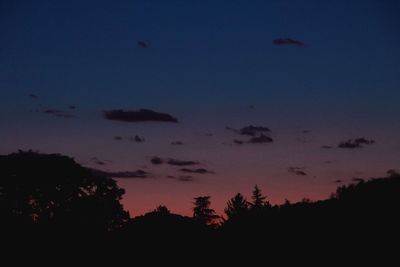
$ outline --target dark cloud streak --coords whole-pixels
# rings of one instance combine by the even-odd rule
[[[127,110],[117,109],[115,110],[111,110],[103,111],[103,117],[108,120],[113,120],[125,122],[142,122],[151,121],[168,122],[172,122],[177,123],[178,121],[176,118],[166,113],[161,113],[146,109],[134,110]]]

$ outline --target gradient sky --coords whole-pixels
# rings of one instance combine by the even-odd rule
[[[295,201],[307,197],[313,199],[325,198],[336,189],[338,178],[347,184],[355,177],[383,176],[388,169],[400,167],[400,2],[395,0],[325,1],[309,0],[297,1],[293,0],[149,1],[38,1],[0,1],[0,153],[5,154],[21,149],[32,149],[47,153],[56,152],[72,156],[83,165],[108,171],[134,171],[140,168],[152,174],[146,179],[119,179],[119,184],[127,190],[123,204],[135,216],[164,203],[174,212],[190,215],[193,196],[211,195],[212,205],[220,214],[228,198],[239,192],[249,196],[253,186],[257,183],[272,203],[282,203],[285,198]],[[180,123],[156,122],[141,122],[133,123],[107,120],[102,117],[102,111],[114,109],[137,110],[141,108],[172,114]],[[181,181],[166,177],[182,175],[175,166],[156,166],[149,163],[152,156],[200,162],[199,168],[211,169],[215,174],[194,174],[192,181]],[[233,139],[246,139],[224,127],[240,128],[249,125],[270,127],[274,143],[233,145]],[[375,140],[375,144],[353,149],[337,148],[339,142],[359,137]],[[65,118],[33,111],[55,108],[73,114],[75,118]],[[271,42],[277,38],[291,38],[305,43],[304,47],[293,45],[275,45]],[[146,139],[143,143],[113,140],[115,136],[129,137],[136,135]],[[288,167],[302,167],[306,177],[288,171]],[[138,47],[138,41],[148,42],[149,48]],[[93,161],[94,156],[107,164],[99,165]],[[184,145],[172,146],[171,141],[182,141]],[[77,106],[75,110],[68,110],[69,105]],[[333,149],[321,149],[328,144]]]

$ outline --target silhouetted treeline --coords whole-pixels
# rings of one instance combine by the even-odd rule
[[[113,179],[101,176],[78,164],[71,158],[56,154],[41,154],[30,151],[21,152],[0,157],[0,233],[4,240],[19,242],[41,242],[49,244],[59,244],[65,242],[75,242],[75,246],[92,247],[100,247],[102,251],[122,249],[133,251],[167,251],[196,252],[210,254],[224,250],[235,254],[247,251],[266,251],[279,248],[290,251],[327,248],[332,249],[338,243],[338,249],[381,248],[393,242],[398,242],[399,235],[400,187],[400,175],[394,171],[387,172],[389,176],[339,187],[329,199],[314,202],[306,199],[297,203],[287,202],[281,205],[271,205],[256,185],[249,202],[240,192],[228,200],[224,217],[217,216],[212,208],[210,196],[199,196],[194,198],[193,207],[193,216],[189,217],[171,213],[164,205],[142,216],[130,218],[128,212],[124,211],[120,201],[124,192]]]

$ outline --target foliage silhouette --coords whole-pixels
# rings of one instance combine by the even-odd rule
[[[219,218],[219,216],[215,214],[215,210],[211,209],[210,207],[211,203],[210,200],[210,196],[201,196],[194,198],[195,202],[194,203],[193,214],[193,218],[197,221],[203,224],[207,225],[214,224],[215,220]]]
[[[0,156],[0,211],[3,216],[2,224],[7,224],[12,226],[21,225],[31,225],[48,228],[60,228],[64,230],[104,232],[121,227],[129,218],[129,214],[125,211],[119,201],[124,193],[124,190],[118,187],[115,181],[109,178],[93,175],[91,171],[79,165],[71,158],[55,154],[41,154],[31,151],[25,152],[21,151],[7,156]]]
[[[255,186],[252,193],[252,202],[250,205],[252,210],[258,210],[266,206],[268,206],[270,205],[268,201],[266,201],[266,197],[262,195],[261,191],[256,184]]]
[[[252,192],[252,202],[248,203],[245,197],[238,193],[228,201],[225,212],[228,217],[221,225],[215,225],[218,217],[211,207],[210,196],[201,196],[194,198],[193,218],[172,213],[166,206],[160,205],[154,210],[141,216],[130,218],[120,203],[124,190],[118,187],[113,179],[96,175],[91,171],[79,165],[71,158],[56,154],[41,154],[33,151],[21,152],[0,157],[0,232],[3,243],[17,251],[23,251],[23,246],[39,255],[56,248],[68,254],[73,249],[78,255],[81,251],[87,255],[98,255],[97,261],[108,255],[141,255],[147,252],[153,255],[146,260],[150,263],[153,258],[188,255],[197,260],[206,260],[218,254],[225,255],[224,261],[235,261],[237,257],[246,256],[246,260],[255,259],[260,262],[265,262],[264,252],[271,256],[277,251],[287,255],[315,255],[309,252],[322,253],[331,258],[338,257],[338,249],[357,255],[356,251],[362,252],[364,256],[376,254],[381,250],[391,251],[391,244],[397,242],[400,237],[398,212],[400,207],[400,175],[396,170],[390,170],[387,177],[372,179],[338,187],[335,193],[328,199],[317,201],[305,200],[295,203],[285,202],[281,205],[270,205],[257,185]],[[39,246],[40,242],[48,245],[44,248]],[[373,248],[373,253],[365,253]],[[92,249],[94,254],[88,253]],[[70,257],[65,254],[63,258]]]
[[[249,204],[244,196],[239,193],[232,198],[227,202],[227,206],[224,210],[225,214],[227,215],[228,219],[232,219],[245,215],[246,211],[247,213],[249,209]]]

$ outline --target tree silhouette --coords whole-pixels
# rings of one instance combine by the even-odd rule
[[[171,214],[170,210],[165,206],[164,205],[160,205],[152,212],[155,213],[162,215],[166,215]]]
[[[21,152],[0,157],[0,212],[5,217],[9,224],[18,223],[54,226],[66,228],[83,228],[87,231],[106,231],[120,227],[129,218],[129,214],[125,212],[119,201],[124,193],[123,189],[119,188],[113,179],[94,175],[90,170],[79,165],[71,158],[55,154],[41,154],[31,151]]]
[[[193,199],[195,200],[194,204],[193,213],[193,218],[197,221],[203,224],[209,225],[213,223],[215,220],[219,218],[219,216],[215,214],[215,210],[210,208],[211,203],[210,200],[210,196],[200,196]]]
[[[266,197],[262,195],[261,191],[258,187],[256,184],[252,193],[252,199],[251,208],[254,210],[258,210],[266,206],[270,206],[269,202],[265,200],[266,198]]]
[[[249,205],[249,204],[244,196],[239,193],[232,198],[227,202],[227,206],[224,210],[225,213],[228,217],[228,219],[233,219],[243,215],[248,211]]]

